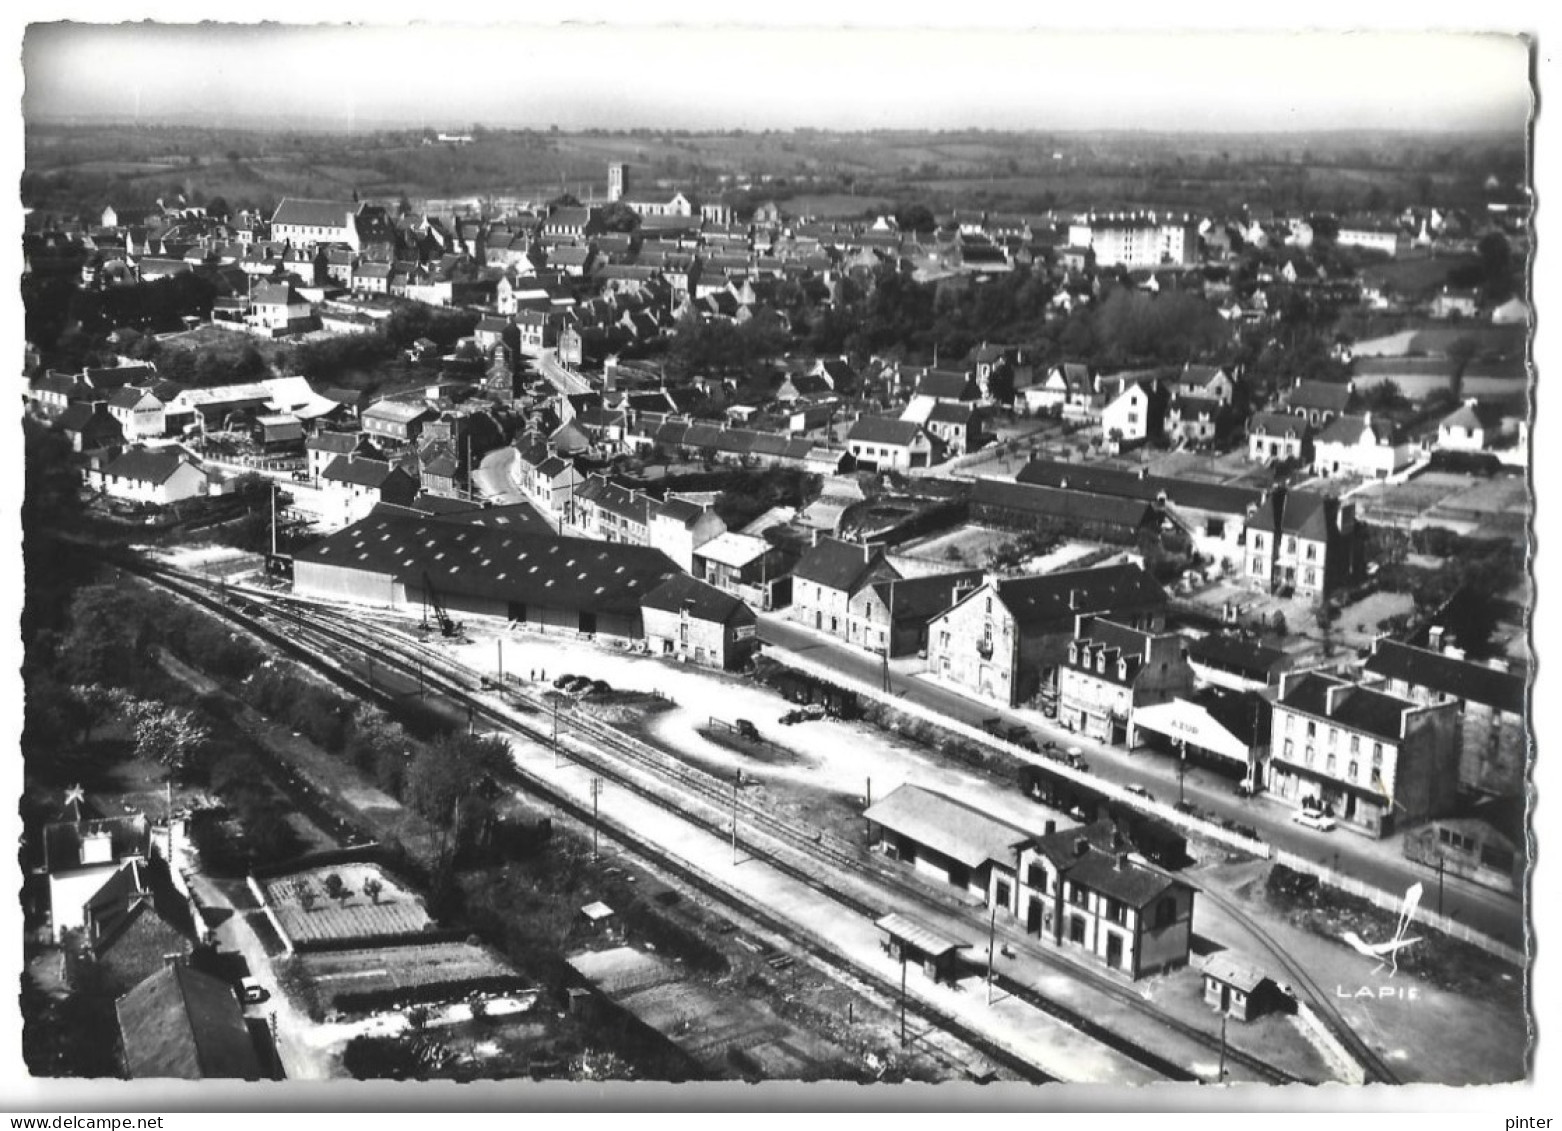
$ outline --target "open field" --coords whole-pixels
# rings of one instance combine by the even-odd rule
[[[30,122],[26,138],[25,203],[38,208],[100,209],[105,200],[132,207],[177,190],[197,202],[221,194],[231,205],[267,207],[284,195],[394,199],[508,196],[543,201],[563,191],[603,200],[609,161],[630,163],[630,198],[665,197],[677,188],[708,196],[747,188],[750,201],[772,195],[794,214],[858,215],[896,203],[921,201],[937,208],[1064,209],[1138,206],[1204,210],[1242,205],[1347,209],[1375,190],[1406,203],[1430,191],[1451,207],[1479,204],[1481,177],[1502,159],[1522,170],[1522,150],[1504,155],[1501,138],[1480,136],[1324,135],[1308,137],[1306,146],[1259,135],[1180,136],[1134,133],[1063,134],[977,130],[779,131],[569,133],[547,129],[475,129],[471,145],[424,144],[424,130],[412,128],[343,133],[314,129],[219,129],[204,125],[68,126]]]
[[[365,939],[416,932],[433,927],[433,921],[417,896],[400,885],[375,865],[353,863],[311,869],[264,881],[263,888],[267,902],[283,929],[295,943],[344,939]],[[340,876],[348,894],[338,901],[327,894],[326,877],[333,874]],[[376,878],[384,887],[375,900],[364,890],[364,883]],[[313,897],[313,906],[306,908],[305,901]]]

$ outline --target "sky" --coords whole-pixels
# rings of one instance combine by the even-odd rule
[[[470,125],[582,128],[931,128],[1309,131],[1344,127],[1427,130],[1522,129],[1531,109],[1528,43],[1512,34],[1401,32],[1242,33],[1052,32],[967,29],[870,29],[401,24],[363,25],[32,24],[23,39],[24,115],[30,118],[187,118],[197,113],[214,124],[255,124],[256,117],[315,126]]]

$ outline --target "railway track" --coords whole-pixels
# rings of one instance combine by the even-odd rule
[[[604,724],[572,713],[567,725],[602,749],[600,754],[573,748],[571,759],[666,808],[669,799],[623,771],[614,759],[625,760],[698,801],[709,812],[693,812],[687,804],[678,806],[681,817],[715,835],[726,837],[732,828],[724,814],[737,811],[741,830],[752,830],[805,857],[801,863],[773,851],[750,835],[738,835],[743,850],[858,914],[875,918],[885,909],[827,879],[820,865],[882,886],[941,914],[964,910],[867,859],[829,834],[805,831],[734,795],[728,783]],[[348,650],[379,656],[409,673],[416,666],[420,678],[487,721],[546,744],[552,741],[549,703],[510,686],[502,688],[507,709],[528,714],[520,719],[479,699],[481,684],[468,669],[424,644],[397,641],[392,632],[382,632],[365,641],[365,623],[334,610],[269,594],[269,610],[293,625],[293,634],[272,630],[296,646],[299,634],[317,638],[327,651]],[[1192,1070],[1001,973],[996,979],[1006,992],[1169,1080],[1197,1080]],[[1219,1049],[1219,1038],[1157,1007],[1105,973],[1082,967],[1035,945],[1028,937],[1015,936],[1031,955],[1123,1003],[1181,1037],[1214,1051]],[[205,580],[154,567],[159,580],[234,619],[249,619],[198,591],[212,586]],[[1227,1045],[1226,1060],[1272,1083],[1291,1083],[1298,1079],[1255,1055]],[[828,951],[767,914],[767,927],[825,961]],[[964,1023],[945,1016],[938,1024],[966,1040]],[[983,1053],[1017,1071],[1012,1057]],[[1337,1016],[1333,1020],[1360,1045],[1359,1039]],[[1295,981],[1311,985],[1304,975]]]
[[[731,891],[707,875],[591,809],[539,777],[520,771],[530,791],[584,825],[594,823],[607,827],[609,836],[651,867],[690,886],[723,907],[780,939],[886,1003],[901,998],[897,982],[875,971],[850,962],[785,919]],[[269,619],[239,612],[210,595],[206,581],[161,568],[120,561],[123,567],[228,619],[238,621],[257,636],[316,667],[356,694],[388,703],[396,697],[349,672],[320,662],[298,638],[309,635],[323,643],[362,648],[358,642],[340,633],[300,623],[301,614],[285,614],[297,631],[287,632],[265,622]],[[1058,1078],[990,1038],[956,1016],[922,999],[904,998],[907,1014],[953,1037],[988,1062],[1029,1083],[1058,1083]],[[471,697],[470,690],[435,672],[424,677],[436,691],[472,704],[474,712],[509,730],[520,730],[541,741],[543,732],[521,724]],[[964,1071],[973,1072],[970,1063],[930,1045],[931,1052]],[[614,773],[615,782],[644,793],[632,780]],[[703,827],[718,833],[725,831],[708,820]],[[751,845],[770,864],[778,861]]]
[[[1200,894],[1216,904],[1244,926],[1247,931],[1267,949],[1272,958],[1284,969],[1295,989],[1305,990],[1310,1005],[1340,1042],[1362,1066],[1371,1082],[1394,1084],[1403,1083],[1401,1079],[1381,1056],[1366,1043],[1334,1008],[1326,993],[1299,963],[1292,958],[1285,947],[1233,902],[1204,888]]]

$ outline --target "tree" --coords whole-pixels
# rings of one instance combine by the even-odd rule
[[[566,192],[553,198],[547,202],[550,209],[566,208],[579,208],[581,204],[577,197],[570,193]]]
[[[307,913],[312,912],[317,904],[320,896],[313,887],[303,886],[298,891],[298,901]]]
[[[379,897],[383,890],[383,884],[378,878],[370,876],[363,883],[363,891],[370,899],[372,903],[377,905]]]
[[[324,885],[327,895],[341,903],[345,904],[346,900],[353,894],[339,874],[333,872],[327,875],[324,880]]]
[[[924,204],[915,203],[897,207],[894,217],[899,228],[904,232],[928,232],[937,228],[937,220],[931,209]]]
[[[201,760],[210,750],[211,732],[190,710],[153,702],[144,702],[136,705],[132,712],[135,722],[136,756],[158,761],[177,777],[186,777],[201,768]]]
[[[207,200],[205,207],[208,216],[221,220],[227,219],[231,214],[230,206],[223,196],[214,196]]]

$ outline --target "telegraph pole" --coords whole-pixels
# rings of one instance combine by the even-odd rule
[[[504,675],[502,649],[502,637],[496,637],[497,661],[497,668],[498,682],[501,690],[503,689]]]
[[[1443,855],[1439,852],[1438,861],[1438,913],[1441,917],[1444,913],[1444,879],[1445,859]]]
[[[738,804],[740,784],[740,779],[735,776],[733,784],[732,838],[732,861],[735,866],[738,862]]]
[[[1184,782],[1186,770],[1186,740],[1179,740],[1178,780],[1179,792],[1179,805],[1185,804],[1185,793]]]
[[[995,947],[996,904],[994,902],[991,913],[989,943],[989,956],[987,976],[987,997],[986,1004],[991,1007],[992,1001],[992,995],[994,971]]]
[[[552,741],[555,766],[556,770],[559,766],[559,708],[557,696],[553,701],[553,736]]]
[[[905,949],[902,943],[901,958],[902,974],[900,996],[900,1039],[902,1048],[906,1045],[907,1040],[906,1017],[906,990],[907,968]]]
[[[593,805],[593,864],[598,863],[598,835],[599,831],[598,808],[598,799],[601,791],[602,781],[601,777],[592,777],[590,787]]]

